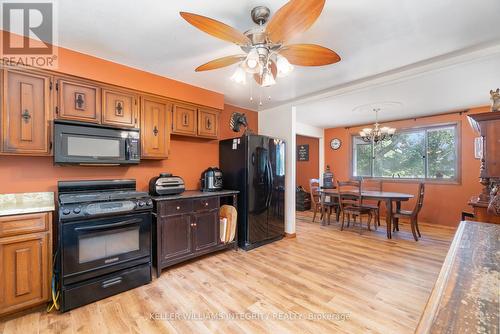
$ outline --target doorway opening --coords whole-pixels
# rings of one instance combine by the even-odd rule
[[[297,217],[308,216],[311,211],[314,211],[315,203],[315,198],[311,194],[311,181],[319,180],[320,176],[319,170],[320,160],[319,156],[320,152],[320,139],[301,135],[296,135],[296,199],[296,210],[298,213]]]

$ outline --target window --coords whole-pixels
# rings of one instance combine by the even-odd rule
[[[375,144],[365,142],[358,136],[353,136],[353,177],[367,177],[401,179],[422,179],[456,181],[458,176],[457,147],[457,124],[406,130],[397,132],[392,139]]]

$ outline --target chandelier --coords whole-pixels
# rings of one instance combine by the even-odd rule
[[[374,108],[373,110],[375,113],[375,123],[373,128],[365,128],[360,131],[359,134],[364,142],[371,142],[375,144],[382,141],[391,139],[394,135],[396,131],[396,128],[384,127],[380,127],[380,124],[378,122],[378,113],[380,110],[380,108]]]

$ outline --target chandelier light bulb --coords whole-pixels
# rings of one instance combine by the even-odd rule
[[[238,66],[236,70],[232,76],[231,75],[231,80],[239,84],[241,84],[245,85],[246,83],[246,73],[244,69],[242,67]]]
[[[276,64],[278,72],[277,76],[281,78],[286,76],[290,74],[293,70],[294,69],[293,65],[290,64],[286,58],[278,54],[276,60]]]

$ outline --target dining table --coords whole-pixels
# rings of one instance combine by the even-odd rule
[[[414,197],[413,195],[404,193],[370,190],[361,190],[361,200],[374,200],[384,202],[386,207],[386,220],[387,238],[391,240],[392,236],[393,204],[394,202],[396,205],[396,210],[400,210],[401,206],[401,202],[406,201]],[[338,189],[327,189],[323,188],[319,190],[320,195],[321,207],[324,208],[328,196],[332,197],[347,196],[351,195],[353,196],[359,196],[359,192],[349,191],[339,193]],[[322,226],[326,224],[326,216],[324,213],[321,222]],[[327,201],[331,203],[331,200]]]

